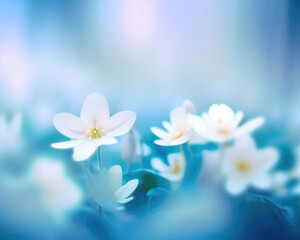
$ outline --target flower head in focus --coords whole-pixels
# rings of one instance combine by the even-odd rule
[[[188,114],[195,113],[195,107],[191,101],[185,100],[182,106],[178,107],[172,110],[170,116],[170,122],[164,121],[163,120],[162,124],[166,130],[161,129],[156,127],[152,127],[151,130],[155,135],[161,139],[153,141],[157,144],[163,146],[171,146],[180,145],[185,143],[190,140],[193,142],[197,142],[201,143],[206,142],[202,138],[195,135],[193,129],[192,129],[188,120]]]
[[[220,143],[227,142],[241,136],[248,135],[257,128],[261,126],[264,122],[264,117],[258,117],[249,121],[243,125],[239,127],[239,125],[243,118],[243,113],[239,111],[240,112],[234,113],[227,105],[223,104],[218,105],[214,104],[209,109],[208,113],[203,113],[202,117],[195,115],[189,114],[189,121],[194,130],[198,134],[202,137],[211,141]]]
[[[72,139],[69,141],[52,144],[52,147],[62,149],[73,148],[74,152],[73,157],[75,161],[80,161],[87,160],[96,150],[100,145],[108,145],[117,143],[117,141],[114,137],[122,135],[128,132],[133,125],[136,119],[136,114],[131,111],[123,111],[110,116],[109,107],[106,98],[93,93],[86,98],[81,111],[80,118],[70,113],[61,113],[54,116],[53,123],[56,129],[62,134]]]
[[[137,178],[129,181],[124,185],[122,186],[123,177],[122,176],[122,169],[119,165],[115,165],[109,169],[102,169],[100,173],[92,176],[92,181],[95,188],[95,199],[99,204],[103,208],[110,211],[119,211],[124,209],[123,203],[124,204],[134,199],[130,195],[134,192],[137,187],[139,182]]]
[[[82,196],[80,189],[66,176],[64,169],[63,164],[57,161],[53,161],[46,159],[41,158],[35,161],[32,166],[29,177],[32,181],[40,187],[42,194],[44,202],[50,213],[57,217],[63,217],[65,213],[73,209],[80,203]]]
[[[158,171],[159,171],[160,175],[166,178],[171,181],[177,182],[182,180],[184,176],[186,168],[186,162],[184,156],[180,153],[172,153],[167,156],[168,164],[167,166],[161,159],[157,158],[153,158],[151,161],[152,168],[153,168]]]
[[[224,172],[226,179],[226,188],[230,193],[235,194],[239,194],[243,192],[250,185],[257,188],[262,189],[269,189],[272,184],[272,177],[269,171],[275,166],[279,159],[279,155],[278,151],[274,148],[266,148],[259,150],[256,146],[254,141],[251,137],[247,136],[238,139],[232,147],[227,148],[224,152],[223,165],[224,163]]]

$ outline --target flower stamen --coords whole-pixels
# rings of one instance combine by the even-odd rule
[[[244,173],[245,173],[249,172],[251,168],[250,164],[245,161],[238,161],[236,164],[236,168],[239,172]]]
[[[176,162],[173,167],[171,172],[172,174],[176,174],[180,172],[181,167],[179,163],[177,162]]]
[[[97,128],[93,128],[89,130],[88,129],[88,134],[90,138],[91,139],[93,140],[97,138],[101,138],[102,137],[101,130]]]

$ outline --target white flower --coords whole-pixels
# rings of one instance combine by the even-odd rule
[[[39,186],[42,192],[43,200],[46,206],[50,211],[50,213],[56,216],[63,216],[63,214],[77,206],[81,202],[82,194],[80,190],[65,174],[63,164],[57,161],[52,161],[47,159],[41,158],[34,162],[31,168],[29,177],[33,182]]]
[[[138,146],[140,143],[138,133],[133,130],[131,130],[125,137],[122,142],[121,150],[121,154],[122,158],[125,162],[129,164],[133,163],[137,156],[137,152]]]
[[[151,153],[151,148],[146,144],[141,142],[139,134],[135,130],[131,129],[131,130],[124,138],[122,142],[121,149],[121,156],[124,161],[129,164],[131,164],[139,158],[149,156]]]
[[[248,137],[239,138],[232,147],[227,148],[224,152],[224,156],[223,160],[224,166],[224,173],[226,176],[226,188],[230,193],[234,194],[238,194],[243,192],[249,185],[262,189],[267,189],[271,187],[272,180],[271,177],[270,170],[275,166],[279,159],[279,155],[278,151],[274,148],[266,148],[259,150],[256,147],[254,140],[250,137],[246,136]]]
[[[81,111],[80,118],[70,113],[61,113],[54,116],[53,123],[56,129],[62,134],[72,139],[69,141],[52,144],[53,147],[63,149],[70,148],[74,149],[73,157],[75,161],[80,161],[87,160],[96,150],[100,145],[108,145],[117,143],[117,141],[114,137],[122,135],[128,132],[133,125],[136,119],[136,114],[131,111],[122,111],[110,117],[110,113],[108,104],[106,98],[105,98],[93,93],[86,98]]]
[[[194,106],[191,102],[186,100],[182,107],[177,107],[171,111],[170,118],[171,122],[163,121],[162,124],[166,130],[166,131],[156,127],[152,127],[151,130],[155,135],[161,139],[153,141],[157,144],[163,146],[171,146],[180,145],[190,140],[193,142],[197,142],[201,143],[206,142],[202,139],[195,135],[193,129],[192,129],[188,120],[188,114],[194,112],[195,110]]]
[[[158,171],[159,171],[160,175],[166,178],[171,181],[177,182],[182,180],[185,174],[186,164],[186,162],[184,156],[180,153],[172,153],[167,156],[168,164],[167,166],[161,159],[157,158],[153,158],[151,161],[152,168],[153,168]]]
[[[10,154],[15,152],[19,150],[21,145],[22,145],[21,135],[22,119],[22,115],[19,113],[15,113],[12,117],[10,121],[9,122],[4,114],[0,114],[0,137],[1,147],[0,152],[3,154],[8,153]]]
[[[197,133],[204,138],[214,142],[220,143],[229,141],[236,138],[244,135],[248,135],[257,128],[261,126],[264,122],[264,118],[258,117],[249,121],[240,127],[238,126],[242,120],[244,114],[241,112],[234,113],[227,105],[223,104],[218,105],[214,104],[209,109],[208,113],[203,113],[202,117],[195,115],[189,115],[189,120],[191,125],[195,131]]]
[[[122,170],[119,165],[115,165],[109,169],[102,169],[100,173],[92,176],[92,180],[96,193],[95,200],[105,209],[111,211],[115,211],[115,210],[119,211],[124,209],[123,203],[124,204],[134,199],[130,195],[134,192],[137,187],[139,182],[138,179],[134,179],[127,182],[126,184],[122,186]]]

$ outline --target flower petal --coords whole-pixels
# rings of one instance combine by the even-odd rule
[[[189,140],[190,136],[190,134],[185,134],[180,137],[171,142],[170,145],[173,146],[180,145],[185,143]]]
[[[95,93],[91,93],[86,99],[84,103],[81,111],[80,118],[90,127],[92,127],[105,128],[109,120],[109,114],[110,116],[109,110],[109,106],[107,101],[105,97],[100,96]]]
[[[232,121],[235,115],[231,108],[229,107],[225,104],[220,104],[219,107],[219,112],[220,116],[224,119],[225,122],[230,121]]]
[[[119,203],[123,204],[133,200],[134,198],[135,197],[131,197],[123,199],[122,199],[118,201]]]
[[[232,124],[232,128],[235,129],[239,124],[242,120],[243,118],[243,112],[239,111],[240,112],[237,112],[233,120]]]
[[[225,186],[228,192],[235,195],[239,194],[246,190],[248,184],[247,183],[245,180],[239,179],[235,177],[229,177],[226,182],[226,186]]]
[[[172,132],[173,130],[173,126],[171,125],[172,124],[166,121],[163,121],[162,124],[165,129],[169,132]]]
[[[254,131],[254,130],[264,124],[264,118],[262,117],[258,117],[256,118],[251,120],[246,123],[240,127],[235,131],[234,136],[236,137],[244,135],[247,135]]]
[[[158,137],[163,139],[168,137],[169,135],[169,133],[157,127],[153,127],[149,130],[151,130],[153,134],[154,134]]]
[[[76,161],[83,161],[88,159],[89,158],[93,155],[97,148],[91,141],[89,141],[74,147],[73,159]]]
[[[188,116],[188,120],[191,126],[197,134],[201,136],[202,137],[209,139],[208,137],[211,133],[212,132],[210,128],[207,124],[201,117],[197,115],[193,115],[189,114]]]
[[[171,123],[176,129],[181,130],[186,130],[188,127],[187,114],[183,108],[182,107],[178,107],[171,111],[171,117],[170,115],[171,121]]]
[[[160,140],[155,140],[154,143],[161,146],[171,146],[170,140],[164,139]]]
[[[157,158],[153,158],[151,161],[151,164],[152,168],[153,168],[160,172],[164,172],[168,170],[169,168],[170,167],[166,165],[161,159]]]
[[[101,146],[102,145],[107,145],[116,144],[118,142],[114,137],[106,136],[102,136],[101,138],[97,138],[93,140],[92,141],[93,144],[97,147]]]
[[[81,144],[89,140],[87,139],[89,138],[83,138],[81,139],[75,139],[63,142],[54,143],[51,145],[53,148],[60,149],[65,149],[72,148]]]
[[[266,170],[266,171],[271,169],[271,168],[275,166],[279,159],[279,153],[277,149],[273,148],[269,147],[271,148],[266,148],[259,151],[258,154],[258,161],[259,166],[262,170]]]
[[[113,192],[117,190],[122,184],[122,169],[120,165],[113,165],[109,170],[109,181],[107,186],[109,189],[109,191]]]
[[[128,132],[132,127],[136,120],[136,114],[132,111],[123,111],[113,115],[109,120],[109,123],[105,130],[106,131],[105,135],[107,136],[111,136],[113,137],[122,135]]]
[[[72,139],[74,138],[76,139],[80,138],[85,137],[86,132],[87,128],[85,124],[83,123],[81,119],[72,114],[68,113],[61,113],[56,115],[55,114],[53,121],[54,127],[62,134]]]
[[[132,194],[137,187],[139,182],[138,178],[133,180],[131,180],[121,187],[115,192],[115,195],[118,200],[119,201],[126,198]]]

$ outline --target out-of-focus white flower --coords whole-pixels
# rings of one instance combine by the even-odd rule
[[[114,137],[122,135],[128,132],[133,125],[136,119],[136,114],[131,111],[122,111],[110,117],[110,113],[108,104],[106,98],[93,93],[86,98],[81,111],[80,118],[70,113],[61,113],[54,116],[53,123],[56,129],[62,134],[72,139],[69,141],[52,144],[52,147],[61,149],[72,148],[74,149],[73,157],[75,161],[81,161],[86,160],[93,155],[97,148],[102,145],[108,145],[117,143],[117,141]]]
[[[125,137],[122,142],[121,149],[121,154],[122,158],[126,163],[131,164],[139,157],[145,157],[150,155],[151,153],[151,148],[146,144],[141,142],[139,134],[135,130],[131,129],[131,130]]]
[[[170,118],[171,122],[163,121],[162,124],[166,130],[166,131],[156,127],[152,127],[151,130],[155,135],[161,139],[153,141],[157,144],[163,146],[171,146],[180,145],[185,143],[190,140],[193,142],[204,143],[205,141],[194,134],[194,132],[189,123],[188,118],[188,114],[194,112],[195,110],[193,103],[187,100],[186,100],[182,106],[176,108],[171,111]]]
[[[137,156],[137,151],[139,143],[140,145],[138,134],[133,130],[126,135],[122,142],[121,149],[121,154],[122,158],[125,162],[129,164],[133,163]]]
[[[220,143],[229,141],[236,138],[244,135],[248,135],[257,128],[261,126],[264,122],[264,117],[258,117],[249,121],[240,127],[238,126],[242,120],[244,114],[241,112],[234,113],[227,105],[223,104],[218,105],[214,104],[209,109],[208,113],[203,113],[202,117],[195,115],[189,115],[189,121],[194,130],[202,137],[211,141]]]
[[[14,153],[14,152],[19,150],[19,149],[22,144],[21,134],[22,120],[22,115],[19,113],[15,113],[10,121],[9,122],[4,114],[0,114],[0,143],[1,141],[0,153],[4,154],[7,153]]]
[[[239,194],[243,192],[249,185],[262,189],[266,189],[270,188],[272,183],[271,178],[270,170],[275,166],[279,159],[279,155],[278,151],[274,148],[266,148],[259,150],[256,147],[254,140],[250,137],[246,136],[238,139],[232,147],[227,148],[224,152],[224,157],[223,161],[224,165],[224,173],[226,177],[226,188],[230,193],[235,194]]]
[[[42,198],[46,206],[49,210],[49,212],[55,216],[62,216],[69,211],[73,209],[80,203],[82,196],[80,189],[66,176],[64,169],[63,164],[57,161],[51,161],[47,159],[42,158],[35,161],[32,166],[30,171],[29,178],[33,183],[39,186],[42,192]]]
[[[92,178],[93,185],[95,189],[95,199],[99,204],[103,208],[110,211],[119,211],[124,209],[123,203],[124,204],[134,199],[130,195],[134,192],[137,187],[139,182],[137,178],[129,181],[124,185],[122,187],[122,169],[119,165],[115,165],[109,169],[102,169],[101,172],[96,175],[93,175]]]
[[[167,166],[162,160],[158,158],[154,158],[151,160],[151,164],[154,169],[158,171],[159,171],[160,175],[170,180],[171,181],[178,182],[182,180],[184,176],[186,168],[186,162],[184,156],[180,153],[172,153],[167,156],[168,164]]]

